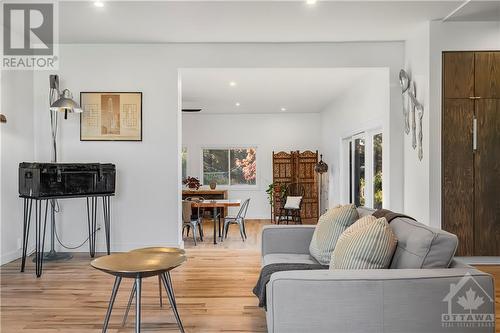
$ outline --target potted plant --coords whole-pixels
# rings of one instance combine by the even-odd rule
[[[198,178],[194,177],[190,177],[188,176],[183,180],[183,184],[187,186],[190,189],[197,190],[200,188],[201,184]]]
[[[277,194],[282,201],[286,196],[286,194],[287,188],[285,184],[283,184],[272,182],[274,183],[269,184],[267,189],[266,190],[266,191],[268,198],[269,203],[271,207],[271,219],[273,219],[273,214],[275,203],[275,197]]]

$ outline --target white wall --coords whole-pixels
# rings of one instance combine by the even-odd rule
[[[429,179],[430,225],[437,227],[441,227],[441,117],[441,93],[442,55],[442,51],[462,51],[485,50],[500,50],[500,22],[431,22],[430,29],[430,77],[429,81],[430,89],[430,117],[429,121],[430,131],[430,168]]]
[[[344,165],[346,161],[342,144],[343,139],[363,131],[378,128],[383,130],[383,175],[384,207],[397,210],[398,200],[393,200],[394,197],[399,197],[401,193],[391,193],[391,181],[399,181],[390,177],[391,161],[391,152],[388,148],[392,143],[390,139],[390,104],[389,69],[383,69],[371,70],[355,85],[356,89],[348,89],[321,112],[321,149],[325,161],[329,166],[327,178],[328,182],[326,207],[331,207],[348,202],[344,189],[348,186],[348,178],[343,177],[346,173]],[[393,166],[393,170],[397,168],[403,163],[399,162]]]
[[[21,252],[18,242],[22,239],[23,202],[18,196],[18,162],[33,160],[34,155],[33,116],[33,73],[29,71],[2,71],[1,84],[2,91],[1,100],[1,112],[7,116],[7,124],[0,124],[0,143],[1,149],[0,160],[0,212],[1,250],[0,265],[19,257]]]
[[[430,23],[426,22],[414,30],[409,38],[405,43],[405,69],[409,74],[416,87],[417,100],[422,104],[424,109],[423,124],[423,159],[419,161],[417,150],[412,148],[412,132],[404,136],[404,212],[408,215],[413,217],[425,224],[430,224],[429,197],[429,163],[430,159],[429,144],[429,61]],[[418,117],[416,117],[417,121],[417,144],[418,142]],[[403,124],[401,124],[400,132],[404,130]],[[411,127],[411,114],[410,116],[410,129]]]
[[[230,199],[242,199],[251,198],[250,204],[247,216],[251,218],[270,218],[270,208],[265,191],[268,185],[273,182],[272,167],[272,152],[298,150],[318,150],[320,141],[320,113],[276,113],[274,114],[182,114],[182,130],[183,134],[182,143],[188,150],[188,157],[187,174],[201,178],[201,148],[206,147],[249,146],[257,147],[257,187],[251,190],[243,189],[230,189],[228,193]]]
[[[181,243],[179,224],[180,218],[180,164],[181,132],[178,70],[182,68],[209,67],[383,67],[389,67],[391,84],[390,101],[391,117],[402,113],[397,108],[401,103],[397,83],[397,73],[403,62],[403,42],[358,42],[352,43],[209,44],[121,45],[60,45],[60,68],[61,86],[70,88],[77,97],[80,91],[143,91],[143,142],[79,142],[79,119],[71,115],[67,121],[61,121],[60,140],[60,161],[88,162],[93,161],[117,163],[117,197],[112,200],[112,250],[118,251],[146,245],[176,245]],[[50,140],[47,104],[48,72],[36,72],[34,80],[34,99],[35,125],[33,142],[36,160],[47,162],[50,158]],[[83,199],[62,202],[63,211],[59,217],[58,225],[63,241],[75,245],[87,236]],[[390,182],[399,192],[392,190],[393,198],[402,200],[402,147],[399,155],[392,153],[393,149],[400,151],[396,144],[391,150],[391,159],[400,160],[398,168],[391,170],[392,176],[401,178],[399,182]],[[2,173],[2,180],[17,178],[17,167]],[[2,238],[17,239],[21,234],[18,229],[4,234]],[[98,250],[104,250],[102,232],[98,237]],[[11,197],[18,195],[14,185],[6,194]],[[27,83],[14,86],[17,91],[25,91]],[[8,151],[17,149],[15,144],[3,148]],[[30,129],[23,129],[22,135],[29,135]],[[17,164],[21,158],[16,156],[13,160]],[[394,125],[391,118],[391,127],[401,121],[396,119]],[[22,224],[20,220],[7,222]],[[2,92],[8,91],[3,83]]]

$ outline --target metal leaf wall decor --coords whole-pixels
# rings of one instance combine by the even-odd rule
[[[404,126],[406,135],[410,133],[410,123],[411,121],[412,143],[413,150],[417,148],[419,161],[423,159],[423,123],[422,125],[424,110],[423,105],[417,100],[416,87],[415,82],[411,80],[409,75],[405,70],[401,69],[399,75],[399,79],[403,97],[403,104]],[[418,133],[416,132],[418,127]]]

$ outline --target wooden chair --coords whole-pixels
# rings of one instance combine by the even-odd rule
[[[287,225],[289,222],[293,222],[296,224],[302,224],[301,216],[301,212],[302,204],[305,192],[304,187],[300,184],[294,183],[290,183],[287,187],[285,200],[280,209],[277,225],[281,222],[286,222]]]

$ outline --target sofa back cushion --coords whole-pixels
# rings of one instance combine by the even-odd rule
[[[353,203],[348,205],[330,209],[320,217],[312,238],[309,249],[311,256],[315,258],[321,265],[329,265],[331,259],[331,255],[338,239],[343,232],[358,219],[358,213]]]
[[[391,264],[391,268],[448,268],[454,256],[458,244],[458,240],[457,236],[442,230],[430,227],[408,218],[396,218],[390,224],[398,240],[398,245]]]
[[[386,219],[382,217],[378,219],[370,215],[361,218],[343,232],[339,238],[332,254],[330,269],[388,269],[396,247],[397,240]]]
[[[456,251],[458,244],[458,240],[457,236],[446,231],[434,228],[428,226],[408,218],[397,218],[390,222],[390,226],[395,234],[398,241],[397,247],[390,268],[448,268],[450,265]],[[357,208],[359,216],[371,215],[375,210],[370,208],[362,207]]]

